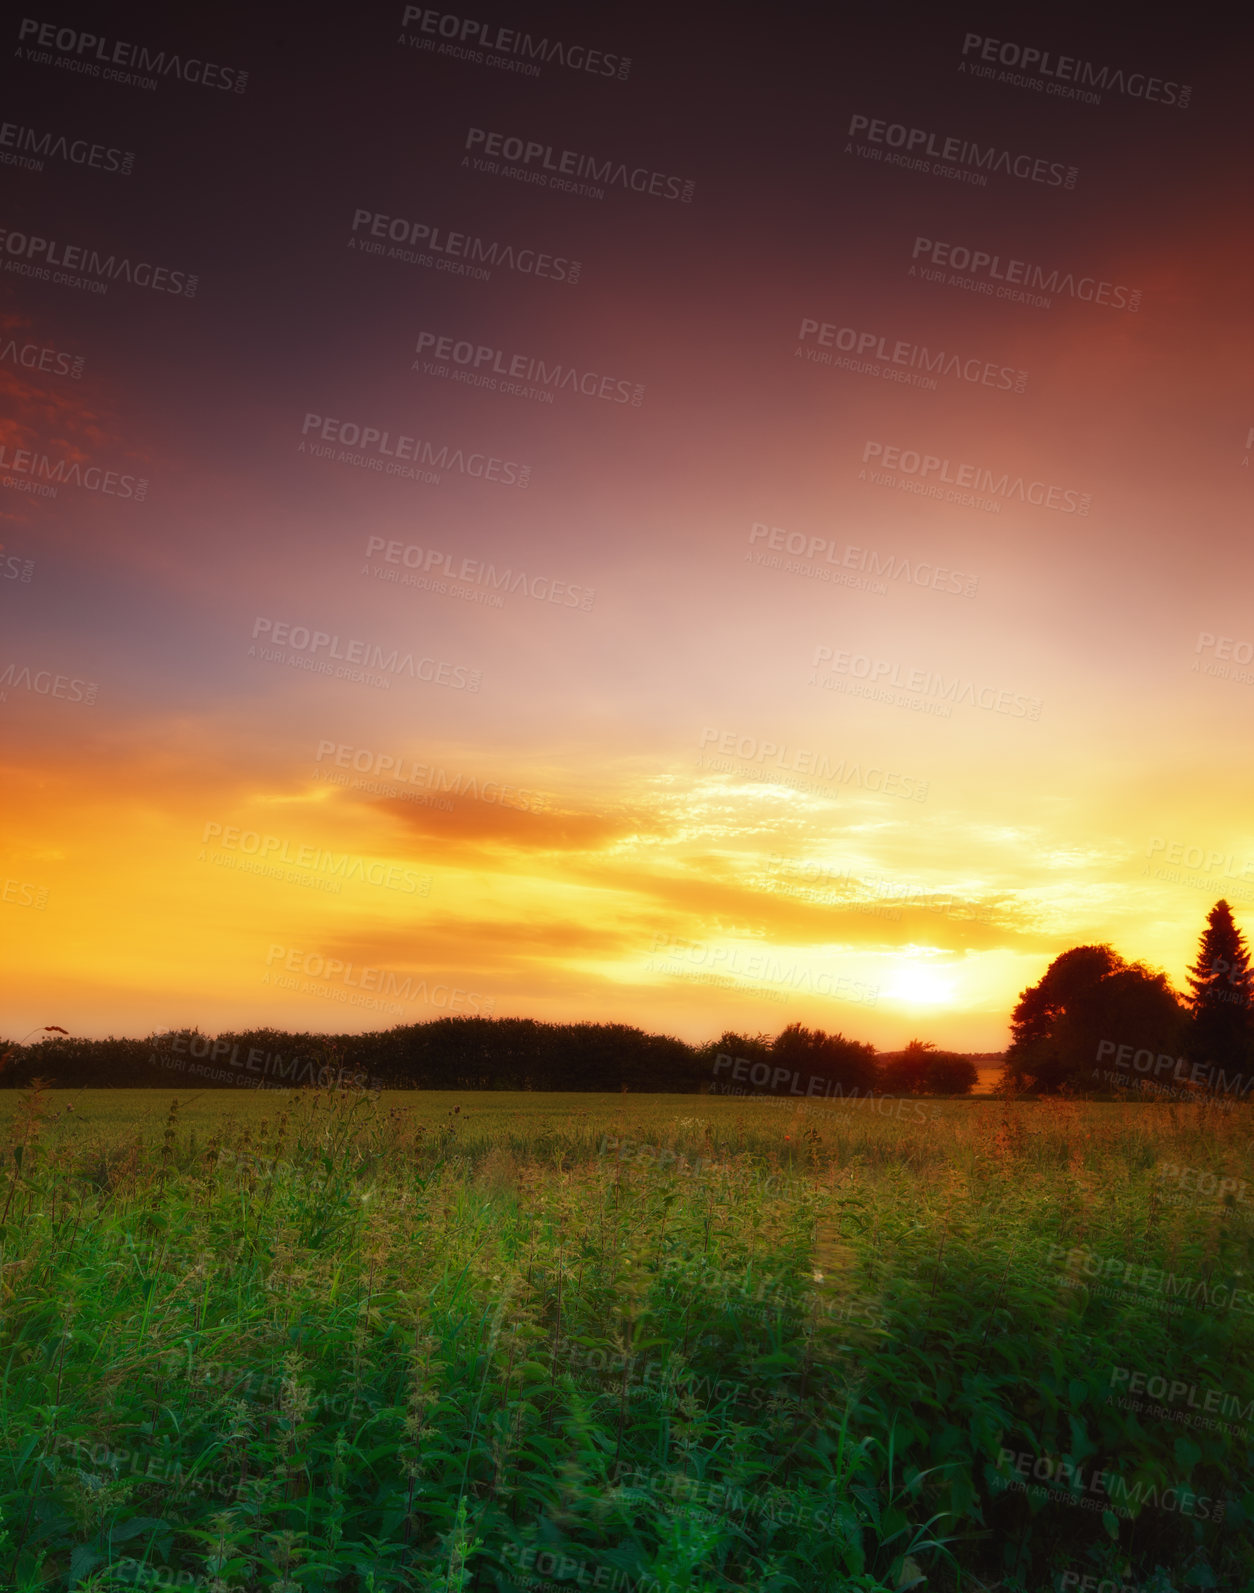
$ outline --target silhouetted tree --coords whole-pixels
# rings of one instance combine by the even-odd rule
[[[839,1086],[842,1094],[865,1093],[875,1088],[877,1070],[875,1052],[870,1044],[849,1039],[838,1033],[831,1034],[796,1023],[788,1026],[777,1035],[771,1047],[771,1061],[777,1067],[785,1067],[800,1075],[805,1089],[809,1078],[819,1078],[831,1085]]]
[[[936,1051],[933,1043],[913,1039],[902,1052],[889,1054],[879,1060],[878,1086],[885,1092],[900,1094],[925,1094],[924,1082],[928,1058]]]
[[[979,1079],[979,1070],[971,1059],[959,1053],[937,1050],[930,1062],[925,1077],[927,1093],[935,1095],[964,1096],[972,1093]]]
[[[768,1034],[762,1033],[751,1035],[725,1030],[717,1040],[708,1042],[699,1048],[699,1055],[714,1057],[721,1053],[752,1060],[767,1060],[771,1052],[772,1040]]]
[[[907,1095],[969,1095],[978,1081],[978,1071],[974,1063],[961,1054],[937,1049],[933,1043],[913,1039],[904,1050],[881,1060],[879,1067],[879,1087],[886,1092]]]
[[[1073,948],[1054,960],[1039,983],[1022,992],[1012,1018],[1012,1040],[1005,1057],[1005,1071],[1018,1087],[1039,1093],[1110,1087],[1098,1075],[1111,1064],[1097,1062],[1098,1047],[1103,1040],[1159,1053],[1178,1050],[1183,1036],[1184,1010],[1165,976],[1140,963],[1128,964],[1107,944]]]
[[[725,1030],[717,1040],[711,1041],[699,1047],[696,1054],[700,1059],[704,1076],[699,1086],[702,1092],[722,1093],[731,1086],[733,1064],[740,1059],[746,1059],[751,1063],[770,1064],[772,1040],[768,1034],[749,1035]],[[731,1064],[719,1061],[720,1057],[733,1059]]]
[[[1254,1020],[1251,1003],[1254,992],[1254,981],[1246,939],[1235,924],[1229,904],[1221,898],[1208,914],[1207,925],[1200,938],[1197,960],[1187,973],[1189,992],[1185,999],[1191,1016],[1185,1043],[1187,1056],[1192,1061],[1218,1067],[1226,1074],[1247,1075],[1254,1060]]]

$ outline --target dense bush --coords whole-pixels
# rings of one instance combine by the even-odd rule
[[[915,1095],[969,1095],[978,1081],[978,1070],[970,1058],[956,1052],[939,1050],[929,1042],[912,1040],[903,1052],[881,1056],[878,1075],[880,1086],[886,1092]]]

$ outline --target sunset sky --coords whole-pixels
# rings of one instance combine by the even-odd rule
[[[95,13],[13,26],[4,116],[0,264],[0,663],[6,1038],[51,1022],[93,1037],[187,1026],[360,1030],[466,1012],[635,1023],[695,1040],[799,1020],[892,1048],[917,1035],[975,1051],[1001,1047],[1016,996],[1067,946],[1102,940],[1182,981],[1210,905],[1222,895],[1254,930],[1254,656],[1247,100],[1241,40],[1183,19],[1173,28],[985,6],[822,22],[801,14],[570,8],[448,10],[370,3],[326,27],[303,10]],[[1097,104],[1058,92],[1079,61],[1107,78]],[[997,78],[1029,46],[1056,75]],[[563,47],[535,73],[516,69],[543,39]],[[166,69],[146,88],[123,43]]]

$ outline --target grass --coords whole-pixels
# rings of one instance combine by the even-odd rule
[[[861,1103],[799,1109],[717,1097],[215,1091],[178,1104],[155,1091],[38,1091],[0,1097],[1,1582],[18,1589],[173,1587],[260,1590],[568,1590],[1055,1589],[1254,1589],[1254,1357],[1254,1221],[1239,1184],[1254,1134],[1249,1109],[998,1101]],[[1224,1196],[1196,1194],[1163,1164],[1233,1179]]]

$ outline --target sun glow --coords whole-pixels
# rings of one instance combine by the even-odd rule
[[[939,1007],[951,1005],[956,997],[953,983],[939,970],[917,961],[911,961],[894,971],[888,984],[881,992],[884,999],[915,1007]]]

